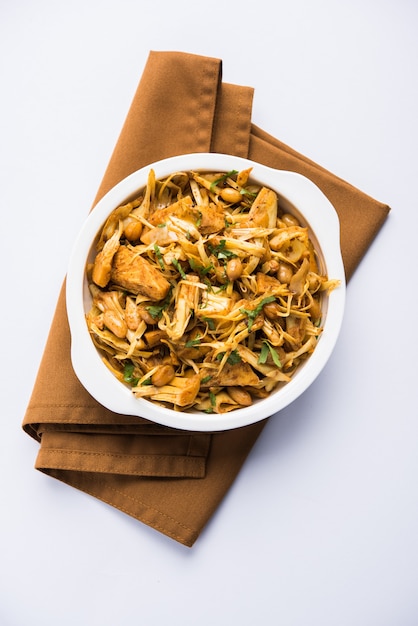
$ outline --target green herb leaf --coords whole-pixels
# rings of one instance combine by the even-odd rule
[[[242,361],[241,357],[236,349],[231,351],[227,358],[226,362],[231,365],[233,365],[241,362]],[[226,352],[222,352],[217,355],[217,360],[222,360]]]
[[[217,179],[211,183],[210,188],[211,190],[220,183],[222,183],[227,180],[227,178],[231,177],[239,173],[238,172],[237,170],[231,170]]]
[[[269,353],[269,348],[268,343],[264,341],[261,348],[260,355],[258,361],[259,364],[265,364],[267,360]]]
[[[261,364],[265,364],[267,360],[268,355],[270,354],[274,363],[278,368],[282,368],[282,364],[279,357],[277,352],[270,342],[264,339],[263,343],[258,361]]]
[[[272,345],[269,344],[269,347],[270,351],[273,361],[278,368],[282,368],[282,364],[280,360],[277,352]]]
[[[198,263],[192,258],[190,258],[189,261],[189,265],[192,270],[192,271],[196,272],[201,275],[204,276],[212,269],[213,269],[213,265],[212,263],[206,266],[204,266]]]
[[[269,303],[275,301],[275,296],[269,296],[262,299],[260,303],[252,310],[244,308],[240,308],[240,311],[248,317],[248,329],[250,330],[256,318],[261,312],[264,305]]]
[[[233,252],[226,248],[226,240],[222,239],[218,245],[214,246],[208,245],[208,248],[211,254],[213,254],[219,260],[224,260],[232,258],[238,256]]]
[[[243,187],[240,191],[240,194],[243,195],[249,196],[255,198],[257,195],[257,193],[248,191],[244,188]]]
[[[204,384],[205,384],[211,380],[212,376],[210,375],[207,376],[202,378],[201,383]]]
[[[155,242],[154,244],[154,251],[157,258],[158,262],[160,266],[163,271],[165,270],[165,267],[162,254],[160,249],[158,245]]]
[[[146,308],[146,309],[154,319],[159,319],[161,316],[162,312],[166,307],[162,305],[152,305],[147,307]]]
[[[194,347],[200,345],[201,339],[200,335],[199,337],[198,335],[196,338],[189,340],[185,343],[185,347],[188,348]]]
[[[210,402],[212,407],[215,407],[216,405],[216,395],[212,392],[210,390],[209,394]]]
[[[161,316],[163,311],[168,308],[171,300],[171,296],[173,288],[172,284],[168,293],[164,300],[159,304],[147,306],[146,309],[154,319],[159,319]]]
[[[182,279],[186,279],[187,277],[187,276],[179,262],[176,258],[173,258],[172,262],[173,266],[177,269],[180,274]]]
[[[201,318],[207,323],[210,330],[215,330],[216,325],[213,319],[206,317]]]
[[[128,360],[124,362],[123,377],[124,381],[132,386],[136,386],[139,380],[139,378],[138,378],[133,375],[135,367],[132,361]]]

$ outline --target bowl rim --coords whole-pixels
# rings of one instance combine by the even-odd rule
[[[346,285],[344,268],[340,246],[340,225],[337,212],[325,195],[311,180],[296,172],[276,169],[246,158],[217,153],[191,153],[166,158],[150,164],[137,170],[119,182],[102,197],[86,218],[73,245],[68,265],[66,279],[66,306],[71,338],[71,360],[74,371],[80,382],[96,401],[115,413],[140,417],[161,425],[177,429],[200,432],[223,431],[250,425],[272,416],[286,407],[308,389],[324,368],[333,351],[339,335],[344,314]],[[90,336],[85,319],[85,267],[93,242],[107,217],[113,209],[127,201],[146,184],[150,169],[154,170],[157,179],[178,171],[202,170],[223,172],[234,169],[239,171],[252,167],[251,178],[273,189],[300,212],[326,261],[326,270],[329,277],[340,281],[340,285],[329,295],[324,330],[313,353],[291,380],[267,398],[256,402],[252,405],[221,414],[196,411],[187,412],[177,411],[157,405],[148,400],[134,397],[132,391],[115,377],[103,362]]]

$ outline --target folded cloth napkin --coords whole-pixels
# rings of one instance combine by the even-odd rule
[[[264,421],[243,428],[217,433],[184,432],[157,425],[146,419],[116,414],[99,405],[80,384],[73,371],[70,359],[70,339],[63,286],[30,401],[22,424],[24,431],[41,443],[35,464],[37,469],[105,502],[187,546],[191,547],[232,483],[264,426]],[[341,244],[346,273],[349,278],[385,220],[390,207],[376,201],[253,125],[251,120],[253,88],[223,83],[221,79],[222,60],[179,52],[154,52],[150,55],[94,204],[113,186],[132,172],[159,159],[189,152],[221,152],[249,158],[276,168],[296,171],[308,177],[322,189],[337,210],[341,223]]]

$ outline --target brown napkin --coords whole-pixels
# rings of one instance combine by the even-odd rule
[[[104,501],[187,546],[192,545],[232,483],[263,427],[265,422],[230,431],[212,434],[178,431],[154,424],[145,419],[114,414],[92,399],[75,377],[70,360],[70,341],[63,286],[37,378],[23,423],[24,430],[41,444],[34,467]],[[209,151],[227,153],[250,158],[273,167],[300,172],[315,182],[334,204],[341,221],[342,251],[348,279],[351,275],[387,216],[389,207],[374,200],[251,124],[253,88],[221,83],[221,60],[178,52],[151,52],[140,83],[96,198],[96,202],[115,184],[130,173],[159,159],[183,153]]]

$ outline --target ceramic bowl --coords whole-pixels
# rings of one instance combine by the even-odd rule
[[[71,336],[71,357],[74,370],[82,385],[100,404],[117,413],[142,417],[159,424],[178,429],[197,431],[219,431],[232,429],[258,422],[279,412],[306,391],[324,368],[336,344],[343,318],[345,299],[345,277],[340,248],[340,225],[335,209],[315,184],[297,173],[273,169],[252,161],[230,155],[210,153],[196,153],[169,158],[149,165],[131,174],[109,191],[89,214],[76,240],[69,262],[66,284],[66,300]],[[87,326],[85,316],[91,305],[91,298],[86,279],[86,264],[93,259],[97,237],[108,215],[118,206],[132,198],[140,190],[146,186],[149,172],[153,167],[157,179],[178,171],[205,171],[223,172],[246,169],[252,167],[251,179],[274,190],[278,193],[280,206],[297,216],[303,226],[307,226],[322,265],[321,270],[331,278],[339,280],[341,284],[323,299],[322,333],[314,352],[293,375],[292,380],[270,394],[267,398],[255,401],[252,406],[237,409],[224,414],[206,413],[199,411],[175,411],[158,405],[146,399],[135,398],[130,389],[118,380],[105,365],[92,341]]]

